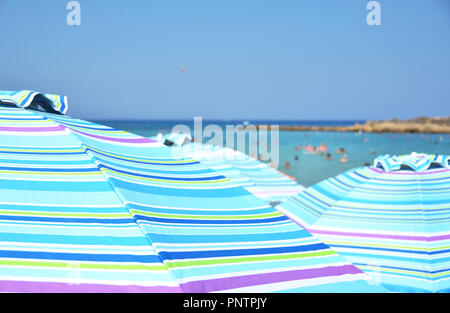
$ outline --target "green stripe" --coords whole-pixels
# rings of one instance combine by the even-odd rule
[[[74,265],[82,269],[92,269],[129,270],[147,270],[160,271],[168,269],[165,265],[144,265],[122,264],[104,264],[82,263],[76,263],[54,262],[28,261],[23,261],[7,260],[9,261],[0,260],[0,265],[13,266],[28,266],[43,267],[64,268],[73,269]]]
[[[326,256],[337,255],[337,253],[331,250],[326,250],[324,251],[308,253],[301,253],[281,255],[260,256],[250,257],[237,258],[221,259],[208,260],[194,261],[185,261],[169,263],[170,262],[166,263],[169,268],[186,267],[192,266],[213,265],[225,264],[242,263],[248,262],[267,261],[283,260],[294,259],[300,259],[314,257],[321,257]]]

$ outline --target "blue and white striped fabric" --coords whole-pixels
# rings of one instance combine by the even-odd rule
[[[189,157],[173,154],[173,150],[155,141],[104,126],[59,115],[0,105],[0,292],[212,292],[233,291],[266,292],[270,291],[309,292],[385,292],[383,288],[367,283],[368,276],[284,215],[225,177]]]
[[[24,90],[20,91],[0,91],[0,101],[5,102],[11,103],[19,107],[26,108],[34,101],[37,96],[41,96],[48,101],[53,109],[57,112],[64,114],[67,112],[68,106],[67,97],[51,94],[45,94],[29,90]]]
[[[319,183],[276,207],[282,211],[360,268],[393,291],[420,292],[450,292],[450,169],[445,162],[449,157],[420,154],[413,154],[408,156],[394,157],[379,157],[375,162],[376,167],[366,167],[354,169]],[[428,164],[428,168],[423,168],[423,164]]]
[[[196,143],[192,143],[182,147],[183,154],[188,155],[210,168],[225,176],[233,182],[242,186],[253,194],[262,199],[268,203],[279,203],[301,192],[304,188],[293,179],[268,165],[239,151],[230,148]],[[176,147],[172,149],[180,149]]]
[[[387,171],[392,171],[401,169],[403,167],[407,167],[417,172],[422,172],[427,170],[432,164],[446,168],[450,168],[449,161],[450,157],[445,155],[433,155],[412,153],[409,155],[401,155],[399,156],[385,155],[377,157],[374,161],[374,166],[383,168]]]

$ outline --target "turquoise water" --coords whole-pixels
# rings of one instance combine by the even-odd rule
[[[371,133],[363,134],[332,132],[301,132],[279,131],[279,170],[297,179],[298,182],[304,186],[310,186],[322,180],[339,174],[352,168],[362,166],[366,163],[372,164],[374,157],[383,154],[408,154],[412,152],[417,152],[443,154],[450,154],[450,135],[442,134],[375,134]],[[148,137],[154,136],[161,132],[166,133],[171,131],[172,127],[178,124],[185,124],[192,128],[192,122],[186,121],[97,121],[100,123]],[[285,122],[273,121],[264,121],[268,124],[291,125],[351,125],[356,121],[289,121]],[[324,155],[315,155],[293,150],[298,145],[308,145],[319,146],[322,142],[326,144],[331,154],[331,160],[327,160]],[[227,124],[237,125],[243,121],[232,122],[226,121],[204,121],[203,126],[214,123],[223,126]],[[334,152],[340,148],[345,148],[348,160],[347,164],[339,162],[342,155]],[[287,161],[291,164],[289,170],[284,166]],[[261,121],[252,121],[252,124],[257,124]]]
[[[352,133],[326,132],[280,132],[280,164],[279,169],[288,174],[295,177],[299,183],[305,186],[309,186],[329,177],[335,176],[349,169],[362,166],[366,163],[372,164],[374,158],[379,155],[386,154],[408,154],[412,152],[417,152],[443,154],[450,154],[450,135],[392,134],[378,134],[370,133],[359,135]],[[325,156],[321,155],[312,155],[294,151],[295,146],[299,144],[308,144],[317,146],[325,142],[331,154],[331,160],[326,160]],[[334,152],[341,147],[345,148],[348,160],[347,164],[339,162],[342,155]],[[285,169],[285,161],[290,162],[291,169]],[[297,161],[295,159],[295,154],[299,157]],[[374,149],[375,154],[371,155]]]

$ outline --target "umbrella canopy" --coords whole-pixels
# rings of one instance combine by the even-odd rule
[[[373,167],[364,167],[351,170],[310,187],[298,195],[281,204],[277,208],[288,215],[363,270],[392,290],[410,292],[415,291],[450,292],[450,178],[449,157],[414,153],[410,155],[396,156],[385,155],[376,159]]]
[[[301,192],[305,188],[300,185],[292,178],[266,164],[239,151],[230,148],[196,143],[192,143],[182,147],[183,153],[199,161],[206,166],[213,169],[231,180],[231,181],[244,187],[253,194],[267,202],[272,204],[281,202]]]
[[[367,283],[365,274],[288,218],[228,179],[191,158],[172,154],[173,150],[155,141],[111,128],[57,114],[24,109],[9,99],[14,106],[0,106],[0,291],[67,292],[131,292],[298,291],[379,292],[385,289]],[[38,103],[31,103],[30,107],[39,107]]]

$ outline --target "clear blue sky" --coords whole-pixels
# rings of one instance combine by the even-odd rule
[[[0,52],[0,90],[30,89],[69,96],[69,115],[87,119],[191,119],[195,114],[211,119],[358,119],[409,118],[422,115],[450,116],[450,0],[381,0],[381,26],[367,26],[366,21],[366,0],[325,0],[293,1],[233,0],[127,1],[80,0],[82,11],[82,26],[66,26],[66,0],[0,0],[1,47]]]

